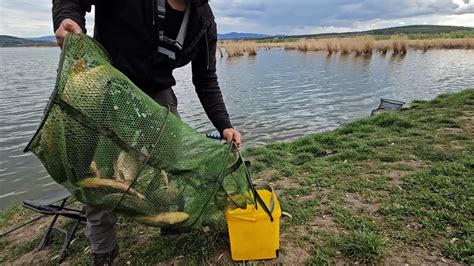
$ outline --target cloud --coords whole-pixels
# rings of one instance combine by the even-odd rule
[[[52,14],[51,15],[52,1],[50,0],[37,0],[33,1],[25,0],[0,0],[0,35],[10,35],[24,37],[35,37],[49,35],[53,35]],[[86,17],[88,24],[88,31],[93,32],[92,30],[94,19],[92,14],[88,14]]]
[[[273,0],[262,0],[258,1],[244,0],[213,0],[211,4],[217,17],[237,18],[241,21],[249,24],[256,23],[270,28],[275,27],[287,28],[294,27],[306,27],[310,26],[319,27],[349,27],[356,22],[369,22],[376,19],[391,20],[434,15],[441,16],[445,15],[464,14],[474,13],[472,9],[472,5],[468,3],[449,0],[387,0],[383,1],[371,0],[353,1],[355,0],[335,0],[331,1],[313,0],[295,0],[291,1]]]
[[[474,13],[474,2],[467,0],[363,0],[294,0],[290,1],[278,0],[210,0],[218,25],[218,29],[221,33],[233,31],[273,34],[281,33],[290,34],[296,34],[369,29],[376,27],[380,27],[429,23],[438,24],[447,23],[451,25],[474,26],[474,19],[470,19]],[[52,35],[51,6],[51,0],[0,0],[0,34],[6,34],[20,36]],[[88,30],[92,33],[93,17],[90,13],[87,17]]]

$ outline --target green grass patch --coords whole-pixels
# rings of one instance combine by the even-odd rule
[[[453,258],[468,263],[472,263],[472,249],[474,226],[474,215],[472,211],[474,204],[474,183],[472,178],[474,174],[473,159],[472,155],[464,160],[435,164],[432,168],[406,177],[405,182],[402,186],[403,190],[393,194],[379,211],[391,221],[394,230],[402,232],[397,236],[403,236],[402,240],[409,241],[420,241],[430,245],[433,238],[444,239],[444,253]],[[411,227],[407,228],[411,224],[415,224],[416,228]],[[458,239],[453,243],[449,243],[453,239]]]
[[[312,254],[311,264],[314,265],[331,265],[332,261],[335,256],[335,254],[334,250],[325,246],[321,247],[319,247],[314,250]]]
[[[13,206],[0,213],[0,227],[6,226],[6,225],[10,224],[11,221],[13,217],[19,213],[22,208],[21,206]]]
[[[302,201],[292,200],[284,200],[280,202],[281,204],[282,210],[291,214],[292,216],[289,223],[291,225],[301,225],[306,224],[310,221],[315,217],[315,212],[316,208],[320,203],[315,200],[306,200]]]
[[[330,210],[334,218],[335,216],[335,221],[347,229],[363,231],[378,231],[378,226],[374,221],[367,217],[355,215],[349,211],[341,207],[337,206]]]
[[[133,249],[131,255],[135,258],[134,263],[141,265],[152,264],[158,261],[163,261],[180,255],[185,256],[185,264],[207,264],[214,254],[227,248],[229,244],[227,239],[227,228],[224,221],[208,226],[204,232],[202,229],[194,229],[186,233],[174,236],[161,236],[158,234],[154,235],[147,244]]]
[[[373,263],[383,255],[383,241],[382,237],[378,234],[372,231],[364,230],[357,230],[345,235],[334,239],[334,244],[336,248],[344,254],[349,259],[364,263]]]

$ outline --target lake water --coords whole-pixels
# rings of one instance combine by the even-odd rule
[[[259,50],[257,57],[224,58],[218,59],[219,80],[234,126],[243,133],[244,146],[258,146],[266,143],[293,139],[314,132],[333,129],[352,120],[367,116],[377,107],[380,98],[390,98],[409,102],[415,99],[431,99],[443,92],[455,92],[474,86],[474,50],[454,50],[410,51],[407,56],[376,55],[369,57],[343,56],[337,55],[329,56],[322,52],[312,52],[286,51],[281,49]],[[56,69],[59,57],[59,48],[1,48],[0,54],[0,210],[28,198],[33,198],[50,192],[60,187],[54,183],[35,156],[21,152],[35,132],[50,94],[54,86]],[[174,71],[178,84],[175,89],[179,101],[179,109],[182,119],[201,132],[213,132],[212,126],[206,117],[193,88],[190,66]]]

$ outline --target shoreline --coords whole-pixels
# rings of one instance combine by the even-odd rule
[[[39,46],[4,46],[0,47],[0,49],[5,48],[60,48],[56,45],[41,45]]]
[[[308,263],[373,263],[392,264],[473,263],[472,243],[469,238],[474,218],[468,209],[469,194],[474,188],[467,178],[474,175],[474,89],[467,89],[459,93],[443,94],[430,101],[415,101],[401,111],[360,119],[334,130],[313,134],[288,142],[280,142],[246,150],[244,155],[253,161],[254,177],[272,183],[277,192],[284,211],[291,213],[293,218],[283,218],[281,234],[281,257],[269,263],[295,264]],[[155,263],[159,261],[166,263],[230,263],[225,224],[217,223],[209,226],[210,230],[196,230],[178,237],[160,236],[158,229],[142,226],[121,217],[118,226],[121,259],[136,264]],[[0,239],[0,263],[53,263],[61,245],[61,238],[56,238],[50,247],[38,252],[33,251],[48,219],[44,219],[5,238]],[[19,221],[25,221],[34,216],[31,212],[16,207],[0,214],[0,230],[4,231]],[[71,264],[86,263],[90,254],[81,229],[66,262]],[[326,156],[320,155],[329,150],[336,151]],[[40,262],[33,258],[41,254]]]

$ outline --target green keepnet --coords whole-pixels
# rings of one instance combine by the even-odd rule
[[[171,113],[168,108],[161,106],[135,86],[128,78],[113,67],[107,54],[99,44],[88,36],[70,34],[66,37],[61,57],[55,89],[50,99],[41,125],[25,150],[33,152],[42,162],[53,179],[68,189],[76,199],[85,204],[126,215],[140,222],[153,226],[172,226],[181,227],[200,226],[202,222],[213,218],[227,208],[243,207],[256,202],[247,167],[240,155],[231,144],[224,145],[197,132]]]

